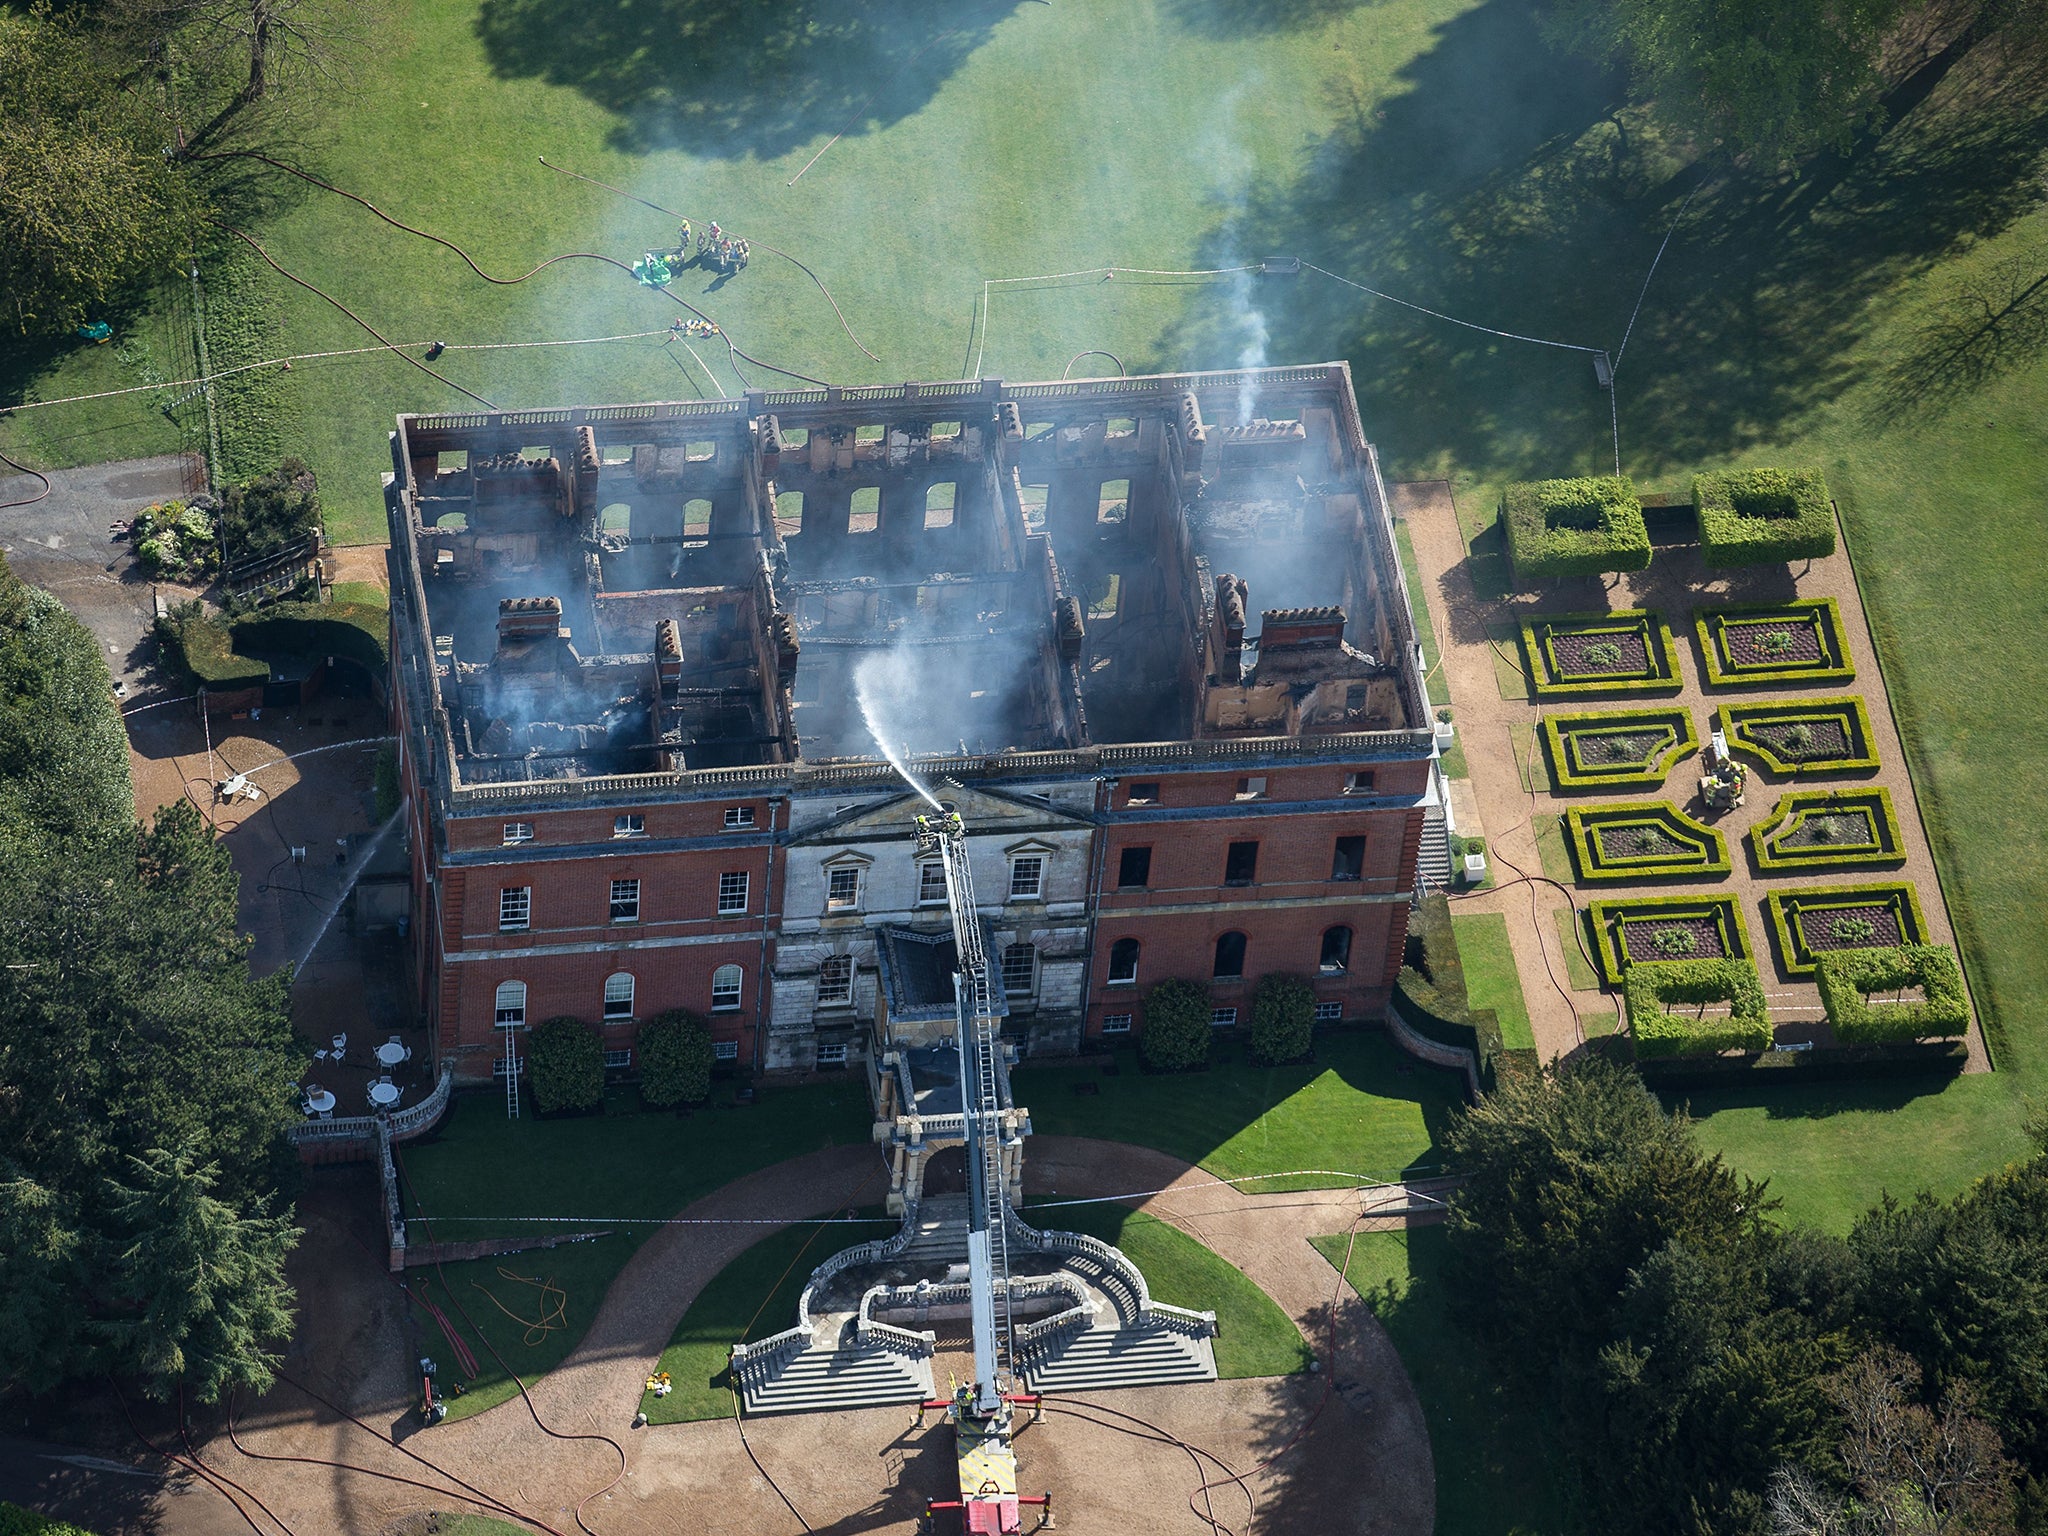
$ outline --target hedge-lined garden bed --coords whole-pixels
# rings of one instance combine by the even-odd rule
[[[1719,688],[1849,682],[1855,677],[1836,602],[1831,597],[1785,603],[1698,609],[1695,621],[1705,667],[1704,685]]]
[[[1701,745],[1689,712],[1681,708],[1546,713],[1540,724],[1555,786],[1561,790],[1611,789],[1623,787],[1659,788],[1674,765]]]
[[[1642,960],[1629,966],[1623,979],[1623,993],[1636,1052],[1641,1057],[1714,1054],[1729,1050],[1758,1051],[1769,1049],[1773,1039],[1766,998],[1755,964],[1747,959]],[[1725,1005],[1728,1012],[1708,1012]]]
[[[1748,833],[1759,872],[1774,873],[1843,868],[1893,868],[1905,863],[1904,841],[1888,790],[1879,788],[1793,792],[1780,798],[1771,815]]]
[[[1591,902],[1587,913],[1594,937],[1596,963],[1605,984],[1620,985],[1629,966],[1634,962],[1748,958],[1751,953],[1737,903],[1732,894],[1690,897],[1646,898]]]
[[[1564,815],[1565,836],[1577,875],[1582,884],[1725,876],[1731,865],[1725,841],[1716,830],[1687,816],[1667,801],[1644,801],[1572,809]]]
[[[1756,759],[1770,772],[1784,777],[1873,772],[1879,765],[1873,731],[1863,700],[1855,695],[1749,704],[1723,704],[1716,713],[1716,727],[1724,732],[1731,747]]]
[[[1820,957],[1817,979],[1825,1013],[1838,1039],[1847,1044],[1887,1044],[1964,1035],[1969,1023],[1969,1002],[1955,954],[1946,946],[1915,944],[1885,949],[1865,949],[1829,952]],[[1922,994],[1915,1000],[1903,995],[1913,990]]]
[[[1634,485],[1627,477],[1589,477],[1511,484],[1505,491],[1500,511],[1515,577],[1525,581],[1642,570],[1650,564],[1651,545]]]
[[[1675,645],[1659,614],[1646,610],[1622,610],[1609,613],[1546,615],[1524,620],[1519,630],[1531,683],[1538,698],[1604,694],[1673,694],[1683,686]]]
[[[1766,896],[1766,914],[1781,964],[1789,977],[1813,977],[1823,954],[1842,951],[1920,945],[1926,943],[1926,930],[1915,890],[1910,883],[1875,883],[1773,891]]]
[[[1818,472],[1759,468],[1698,475],[1692,485],[1703,563],[1710,568],[1727,568],[1755,564],[1801,561],[1833,555],[1837,544],[1836,522],[1825,480]]]

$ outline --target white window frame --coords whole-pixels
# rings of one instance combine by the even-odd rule
[[[616,814],[614,819],[613,838],[618,839],[646,837],[644,815],[637,813]]]
[[[856,968],[851,955],[835,955],[826,957],[820,965],[817,999],[819,1005],[829,1007],[852,1006]],[[843,962],[844,980],[843,990],[837,987],[828,995],[826,979],[827,968],[832,967],[836,971]]]
[[[1142,942],[1134,939],[1131,941],[1136,947],[1135,961],[1128,976],[1118,976],[1115,971],[1116,961],[1116,944],[1111,945],[1109,953],[1109,968],[1107,986],[1134,986],[1137,982],[1139,969],[1142,963]]]
[[[843,1043],[819,1045],[817,1049],[817,1065],[822,1066],[843,1066],[848,1062],[849,1046]]]
[[[493,1060],[492,1071],[494,1079],[502,1081],[507,1074],[507,1059],[501,1054]],[[510,1063],[511,1074],[516,1077],[523,1076],[524,1057],[513,1057]]]
[[[616,972],[606,977],[602,994],[602,1018],[607,1025],[628,1022],[633,1018],[637,992],[637,981],[632,973]],[[613,984],[624,981],[623,996],[614,995],[620,990]],[[623,1009],[616,1007],[622,1002]]]
[[[625,1070],[631,1068],[633,1052],[629,1046],[615,1049],[606,1049],[604,1053],[604,1066],[606,1070]]]
[[[1341,1023],[1344,1015],[1344,1004],[1340,1001],[1319,1001],[1315,1004],[1314,1023]]]
[[[724,812],[724,826],[730,829],[751,828],[756,825],[755,807],[748,805],[727,807]]]
[[[1038,971],[1038,954],[1035,945],[1021,941],[1004,947],[998,958],[998,974],[1005,997],[1028,998],[1035,993]],[[1022,987],[1012,987],[1011,982],[1011,956],[1018,951],[1023,951],[1029,955],[1029,972]]]
[[[531,886],[500,887],[498,926],[500,932],[516,932],[529,931],[531,926]]]
[[[717,910],[718,915],[745,915],[748,909],[750,892],[750,871],[726,871],[719,874]]]
[[[496,1028],[506,1029],[524,1027],[529,995],[527,984],[522,981],[510,980],[499,984],[494,993],[494,1023]],[[511,988],[516,988],[517,1004],[508,1003]]]
[[[924,861],[918,865],[918,884],[916,906],[944,905],[948,900],[943,863],[936,861]]]
[[[1134,1014],[1127,1013],[1108,1014],[1103,1016],[1101,1033],[1105,1035],[1130,1034],[1132,1030]]]
[[[1043,901],[1048,861],[1048,856],[1040,852],[1026,852],[1011,856],[1008,900],[1014,901]],[[1027,866],[1035,866],[1028,890],[1018,890],[1020,872]]]
[[[743,1002],[744,970],[738,964],[728,963],[715,968],[712,979],[711,1006],[712,1012],[734,1012],[740,1010]],[[728,980],[731,985],[722,987],[722,983]],[[721,1001],[722,996],[729,1000]]]
[[[502,841],[504,845],[514,845],[534,841],[534,826],[529,822],[504,822]]]
[[[739,1053],[739,1042],[731,1040],[713,1041],[713,1061],[730,1061],[737,1060]]]
[[[828,913],[841,912],[857,912],[861,910],[864,891],[864,870],[857,864],[828,866],[825,909]],[[842,898],[835,889],[850,875],[852,884],[851,895]]]
[[[610,922],[614,924],[634,924],[640,920],[641,893],[641,882],[638,876],[611,880],[608,910]],[[630,906],[630,914],[621,916],[621,907]]]
[[[1235,1006],[1212,1008],[1211,1028],[1229,1028],[1237,1026],[1238,1010]]]

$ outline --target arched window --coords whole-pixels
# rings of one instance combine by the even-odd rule
[[[1326,930],[1322,936],[1319,965],[1321,972],[1325,974],[1341,974],[1347,971],[1349,952],[1353,932],[1348,926],[1335,926]]]
[[[1027,942],[1007,946],[1002,952],[1000,970],[1004,993],[1010,997],[1029,996],[1034,989],[1036,957],[1035,947]]]
[[[633,1016],[635,1001],[635,979],[632,974],[620,972],[611,975],[605,980],[603,998],[603,1017],[607,1022],[628,1020]]]
[[[495,997],[495,1022],[498,1027],[509,1028],[524,1026],[527,998],[527,985],[521,981],[505,981],[497,987]]]
[[[742,968],[736,964],[727,964],[717,967],[713,974],[712,985],[712,1010],[717,1011],[737,1010],[741,1006],[743,975]]]
[[[1110,984],[1134,984],[1137,978],[1141,945],[1137,939],[1128,937],[1117,940],[1111,947],[1108,980]]]
[[[1220,936],[1216,942],[1214,964],[1212,974],[1215,979],[1237,979],[1243,977],[1247,941],[1244,933],[1232,931]]]

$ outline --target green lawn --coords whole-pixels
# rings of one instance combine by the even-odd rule
[[[1314,1353],[1291,1318],[1253,1282],[1201,1243],[1165,1221],[1117,1204],[1047,1206],[1023,1211],[1026,1220],[1043,1229],[1069,1230],[1097,1237],[1120,1247],[1140,1270],[1154,1299],[1169,1305],[1216,1312],[1219,1326],[1213,1345],[1219,1378],[1232,1379],[1281,1375],[1307,1370]]]
[[[1485,1363],[1482,1344],[1452,1322],[1441,1287],[1444,1228],[1429,1226],[1399,1231],[1316,1238],[1314,1244],[1371,1306],[1390,1336],[1415,1387],[1428,1427],[1437,1491],[1437,1536],[1552,1536],[1564,1527],[1563,1508],[1549,1474],[1542,1419],[1534,1406],[1504,1389]]]
[[[1452,921],[1459,953],[1463,961],[1469,1001],[1474,1007],[1491,1007],[1497,1012],[1505,1046],[1510,1049],[1533,1049],[1535,1044],[1521,984],[1510,946],[1505,917],[1497,912],[1454,916]]]
[[[866,1141],[871,1120],[864,1085],[852,1078],[843,1083],[763,1090],[754,1106],[734,1106],[723,1083],[712,1104],[687,1117],[639,1111],[637,1094],[611,1095],[603,1115],[555,1120],[505,1119],[501,1100],[488,1093],[463,1095],[436,1139],[402,1152],[412,1236],[452,1241],[534,1232],[511,1217],[570,1217],[573,1230],[609,1231],[610,1236],[542,1251],[451,1264],[409,1275],[463,1331],[481,1369],[462,1397],[450,1399],[450,1418],[472,1415],[517,1393],[505,1366],[530,1382],[560,1362],[581,1338],[618,1271],[654,1228],[627,1219],[664,1218],[745,1173],[822,1147]],[[536,1288],[500,1274],[501,1269],[529,1279],[547,1279],[566,1291],[557,1327],[529,1327],[549,1311]],[[438,1325],[421,1310],[417,1317],[425,1347],[445,1364],[449,1360]],[[505,1358],[503,1366],[475,1336],[472,1326]]]
[[[652,1424],[678,1423],[731,1416],[733,1399],[727,1383],[731,1346],[774,1334],[793,1325],[797,1301],[813,1268],[840,1248],[887,1234],[896,1224],[878,1222],[872,1227],[806,1224],[783,1228],[750,1247],[708,1283],[684,1315],[655,1369],[670,1373],[672,1391],[665,1397],[644,1394],[641,1406]]]
[[[1029,1108],[1036,1134],[1090,1136],[1157,1147],[1224,1178],[1320,1169],[1390,1180],[1438,1167],[1437,1138],[1461,1098],[1455,1076],[1416,1063],[1373,1030],[1319,1034],[1313,1063],[1283,1067],[1251,1067],[1240,1044],[1218,1046],[1232,1058],[1196,1075],[1145,1074],[1132,1051],[1118,1053],[1116,1076],[1105,1076],[1097,1066],[1025,1066],[1012,1075],[1016,1101]],[[1252,1187],[1267,1191],[1328,1185],[1329,1178],[1263,1181]]]

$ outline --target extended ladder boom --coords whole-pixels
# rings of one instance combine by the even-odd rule
[[[968,1246],[976,1379],[973,1388],[977,1412],[995,1413],[1009,1384],[1010,1331],[1006,1207],[1001,1151],[1003,1133],[999,1020],[997,1016],[974,896],[964,826],[956,812],[918,818],[915,846],[920,857],[939,857],[944,870],[958,962],[955,981],[958,1021],[956,1039],[965,1134],[969,1217]]]

